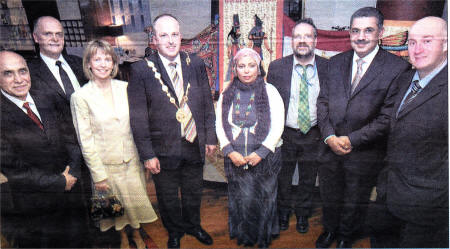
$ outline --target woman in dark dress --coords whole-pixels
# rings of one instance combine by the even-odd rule
[[[216,130],[220,145],[225,157],[225,171],[228,179],[229,217],[229,231],[231,239],[237,238],[237,245],[243,244],[248,247],[257,244],[261,247],[268,247],[273,237],[279,235],[279,227],[276,207],[277,185],[277,175],[281,166],[281,155],[279,147],[282,143],[281,136],[284,126],[284,107],[283,102],[276,88],[270,84],[266,83],[260,73],[260,63],[261,59],[257,52],[249,48],[242,48],[233,59],[233,68],[237,75],[220,96],[216,111]]]

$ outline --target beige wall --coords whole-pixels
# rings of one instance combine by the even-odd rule
[[[160,14],[165,13],[169,13],[177,17],[180,22],[180,29],[181,29],[183,38],[191,38],[195,36],[199,33],[211,23],[211,0],[187,0],[183,1],[177,0],[150,0],[150,10],[152,19],[153,19]]]

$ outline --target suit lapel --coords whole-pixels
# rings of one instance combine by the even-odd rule
[[[292,82],[293,64],[293,59],[294,61],[293,55],[292,55],[288,57],[288,59],[284,62],[286,62],[281,69],[281,76],[286,78],[282,79],[282,82],[290,82],[290,84],[281,84],[284,89],[283,90],[286,94],[285,98],[282,98],[287,100],[287,103],[289,103],[289,98],[290,100]],[[289,107],[287,106],[289,105],[285,105],[285,108]]]
[[[1,103],[2,107],[2,111],[6,115],[1,117],[6,119],[9,115],[11,121],[15,123],[17,127],[21,127],[27,130],[31,130],[35,133],[45,136],[45,134],[23,110],[0,93]],[[39,106],[37,106],[41,119],[41,121],[44,127],[44,131],[46,129],[46,125],[48,125],[44,117],[45,114],[40,112]],[[36,104],[36,97],[32,96]]]
[[[406,92],[410,85],[412,79],[415,73],[415,70],[410,70],[412,71],[407,72],[403,78],[398,79],[398,83],[403,84],[399,86],[399,90],[396,96],[396,99],[394,107],[394,114],[393,112],[394,118],[397,114],[397,112],[401,103],[402,100]]]
[[[123,116],[122,113],[128,112],[128,106],[126,102],[127,102],[126,95],[124,95],[122,91],[121,86],[122,83],[116,82],[113,78],[111,82],[111,83],[113,99],[114,103],[114,116],[120,119]]]
[[[188,55],[184,53],[180,53],[180,58],[182,67],[182,71],[183,85],[184,92],[186,92],[187,86],[191,81],[190,78],[191,74],[190,71],[190,67],[191,66],[187,65],[187,57]],[[189,60],[190,62],[190,57]]]
[[[45,101],[44,99],[40,98],[40,96],[36,95],[34,96],[32,96],[36,106],[40,115],[42,124],[43,124],[45,133],[47,136],[47,138],[51,139],[52,137],[51,131],[53,131],[50,129],[51,125],[51,120],[48,118],[52,115],[55,115],[53,114],[48,112],[49,107],[44,105]]]
[[[74,73],[77,79],[80,86],[80,87],[87,83],[85,77],[84,78],[84,73],[82,67],[78,64],[79,62],[74,59],[73,58],[73,57],[68,55],[64,55],[64,58],[69,65],[71,69]]]
[[[326,64],[324,60],[324,59],[317,55],[315,55],[315,59],[317,70],[319,81],[319,83],[324,81],[325,79],[325,74],[327,73],[327,69]]]
[[[423,104],[431,98],[436,95],[440,93],[443,85],[448,83],[448,77],[447,66],[440,71],[428,84],[409,104],[405,106],[403,110],[399,112],[397,119],[399,119]]]
[[[351,77],[352,65],[353,49],[350,54],[350,52],[349,51],[349,55],[345,57],[343,62],[341,65],[341,72],[343,72],[343,77],[342,82],[344,86],[345,91],[348,99],[349,97],[350,99],[351,87]],[[336,80],[334,79],[328,79],[331,81]]]
[[[366,87],[378,76],[382,73],[382,65],[384,64],[385,58],[384,54],[382,54],[382,50],[380,49],[377,54],[374,58],[371,64],[363,76],[356,88],[352,94],[352,97],[359,93],[360,91]]]
[[[40,57],[40,74],[39,74],[42,79],[48,86],[49,87],[55,89],[60,96],[61,94],[61,97],[66,98],[66,95],[56,79],[48,67],[42,59]]]
[[[155,54],[151,56],[152,60],[157,68],[158,72],[161,74],[161,78],[163,82],[168,88],[171,93],[172,97],[177,100],[177,98],[175,90],[173,86],[170,78],[167,71],[166,70],[163,63],[159,57],[158,53]]]

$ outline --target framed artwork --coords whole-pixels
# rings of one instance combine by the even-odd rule
[[[233,74],[231,66],[232,59],[238,50],[244,47],[250,47],[259,53],[262,59],[263,68],[267,72],[268,66],[270,62],[278,58],[282,57],[282,50],[283,4],[283,0],[258,0],[221,0],[219,3],[219,16],[221,17],[219,21],[219,71],[220,91],[222,91],[223,82],[229,81],[233,78]]]

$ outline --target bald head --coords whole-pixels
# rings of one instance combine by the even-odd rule
[[[5,92],[12,96],[20,99],[25,100],[31,85],[30,74],[26,62],[23,57],[16,53],[8,51],[0,51],[0,88]]]
[[[62,52],[64,47],[64,33],[63,28],[59,20],[53,17],[49,16],[44,16],[39,18],[35,21],[35,25],[33,35],[34,40],[39,46],[40,53],[44,55],[54,59],[58,59]]]
[[[62,27],[62,26],[59,20],[51,16],[42,16],[35,20],[34,24],[34,28],[33,33],[37,34],[40,30],[44,26],[49,23],[55,24],[59,25],[58,24]]]
[[[181,44],[181,36],[179,23],[177,19],[173,16],[169,14],[164,14],[155,18],[153,26],[155,32],[154,41],[153,41],[157,49],[159,54],[164,57],[171,61],[175,59],[179,52]]]
[[[425,17],[415,22],[409,31],[408,44],[408,49],[410,61],[417,70],[421,78],[425,77],[435,69],[441,66],[447,59],[447,25],[446,21],[438,17]]]

